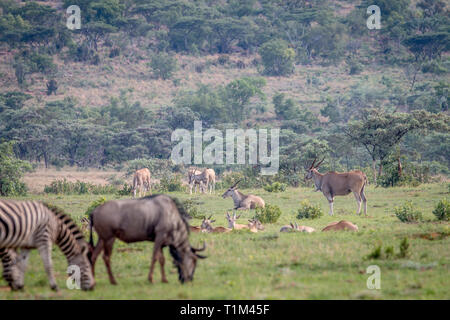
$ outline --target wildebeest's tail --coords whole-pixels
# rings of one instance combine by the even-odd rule
[[[92,249],[94,247],[93,236],[93,216],[92,212],[89,216],[89,231],[90,229],[89,244]]]

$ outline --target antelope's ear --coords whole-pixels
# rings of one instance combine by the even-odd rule
[[[212,223],[216,221],[214,218],[213,220],[209,221]]]
[[[240,215],[235,218],[238,219],[239,219],[241,215],[240,213]]]

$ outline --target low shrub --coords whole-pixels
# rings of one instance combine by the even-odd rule
[[[132,186],[127,184],[128,183],[124,183],[122,187],[122,188],[117,191],[117,195],[122,196],[126,196],[131,194],[132,190]]]
[[[162,192],[168,192],[185,191],[185,188],[182,183],[181,176],[177,174],[177,175],[166,176],[161,179],[160,182],[158,189]]]
[[[100,198],[99,198],[90,203],[90,204],[85,213],[85,216],[89,217],[92,212],[99,206],[106,202],[106,198],[102,197]]]
[[[441,199],[435,207],[433,211],[433,213],[436,217],[439,220],[448,221],[450,217],[450,201],[449,201],[446,199]]]
[[[418,210],[414,209],[411,201],[407,201],[403,206],[396,207],[394,208],[394,212],[398,219],[403,222],[414,222],[421,221],[422,219],[422,213]]]
[[[265,208],[259,208],[261,207],[256,208],[256,213],[254,217],[254,218],[259,220],[262,223],[274,223],[278,220],[282,213],[280,208],[278,206],[274,205],[266,204]]]
[[[286,190],[287,186],[287,184],[278,182],[274,182],[271,184],[267,184],[269,185],[264,186],[264,190],[268,191],[269,192],[283,192]]]
[[[45,185],[44,190],[45,193],[60,194],[95,194],[93,195],[102,194],[113,194],[117,192],[117,190],[114,186],[110,185],[96,185],[88,182],[84,182],[80,181],[72,182],[68,181],[64,178],[63,180],[55,180],[50,183],[50,185]]]
[[[323,215],[323,211],[321,209],[319,205],[312,205],[308,200],[304,200],[301,202],[301,206],[297,211],[297,219],[315,219],[320,217]]]

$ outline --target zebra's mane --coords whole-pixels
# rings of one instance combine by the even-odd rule
[[[62,209],[58,207],[48,203],[43,203],[45,207],[49,209],[55,216],[60,223],[60,229],[57,236],[58,240],[63,234],[64,229],[67,229],[69,234],[70,239],[75,242],[79,247],[83,246],[85,241],[84,236],[76,224],[69,215],[65,213]]]

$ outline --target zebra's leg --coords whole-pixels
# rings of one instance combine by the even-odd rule
[[[37,248],[41,257],[43,261],[45,270],[47,274],[50,284],[51,289],[57,291],[58,289],[54,275],[53,271],[53,267],[51,253],[51,247],[52,245],[49,239],[39,245]]]
[[[16,252],[12,249],[0,248],[0,258],[3,267],[3,271],[2,275],[4,279],[5,279],[12,290],[16,290],[21,289],[18,285],[19,272],[16,263],[17,257]]]
[[[104,250],[103,259],[105,263],[107,270],[109,278],[111,284],[116,285],[117,283],[113,275],[111,268],[110,260],[111,258],[113,245],[115,240],[115,238],[110,238],[112,239],[107,240],[104,245]]]
[[[16,284],[19,289],[22,289],[24,286],[24,278],[28,263],[30,250],[26,249],[21,249],[20,253],[17,256],[16,264],[17,268],[18,276],[16,281],[18,283]]]

